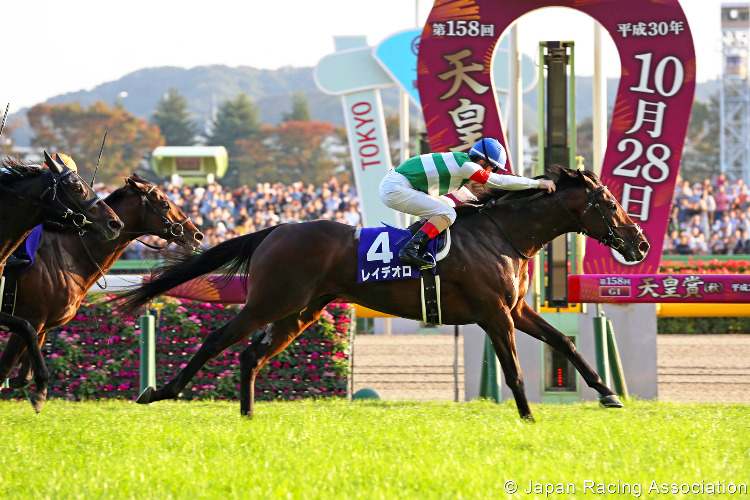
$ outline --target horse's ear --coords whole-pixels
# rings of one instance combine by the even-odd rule
[[[58,174],[62,174],[64,171],[60,165],[44,150],[44,158],[45,158],[44,162],[47,167],[52,171]]]
[[[130,176],[126,178],[126,182],[134,189],[138,191],[146,191],[147,189],[146,181],[135,174],[131,174]]]
[[[69,170],[69,168],[65,162],[60,156],[58,153],[56,153],[55,157],[55,161],[60,165],[60,167],[64,170],[62,171]]]

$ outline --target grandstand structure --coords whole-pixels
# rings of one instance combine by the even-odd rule
[[[742,178],[746,183],[750,181],[750,89],[747,72],[748,56],[748,36],[750,29],[750,3],[723,3],[721,9],[722,49],[723,67],[720,91],[721,151],[720,163],[721,171],[731,180]]]

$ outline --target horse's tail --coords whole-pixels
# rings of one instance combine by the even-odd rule
[[[243,285],[246,286],[248,272],[252,255],[261,242],[273,231],[281,225],[270,227],[257,232],[227,240],[211,248],[194,253],[179,254],[168,259],[152,272],[152,279],[138,286],[119,294],[117,298],[126,298],[124,302],[114,307],[123,314],[133,315],[138,309],[156,297],[183,283],[207,274],[218,269],[222,269],[221,277],[213,281],[226,284],[231,277],[241,272],[243,277]]]

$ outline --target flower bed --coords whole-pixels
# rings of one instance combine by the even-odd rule
[[[690,257],[687,262],[671,260],[667,257],[661,261],[659,271],[660,273],[681,274],[750,274],[750,261],[746,260],[719,260],[708,257],[706,259]]]
[[[139,390],[140,329],[137,319],[125,316],[115,322],[109,296],[100,296],[82,304],[73,320],[62,328],[51,349],[52,331],[48,336],[45,350],[51,371],[50,396],[73,399],[136,398]],[[348,358],[353,309],[345,304],[330,304],[317,322],[311,325],[281,353],[264,366],[256,380],[255,391],[257,400],[345,396],[348,371]],[[223,325],[235,316],[241,306],[203,303],[167,298],[156,303],[162,305],[157,328],[156,357],[156,377],[158,385],[162,385],[184,367],[199,347],[207,334]],[[184,389],[181,397],[191,399],[237,399],[239,389],[239,353],[250,343],[248,339],[228,349],[204,366]],[[24,390],[2,389],[0,396],[5,399],[26,397]],[[4,348],[8,335],[0,337],[0,348]]]

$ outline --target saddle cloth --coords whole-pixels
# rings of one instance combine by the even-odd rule
[[[412,235],[421,225],[418,223],[413,225],[408,229],[402,229],[389,226],[358,229],[355,237],[359,240],[358,251],[358,283],[410,278],[417,278],[420,274],[419,269],[415,266],[402,262],[398,257],[399,250],[408,242]],[[436,238],[428,243],[427,252],[437,262],[447,255],[450,245],[450,237],[449,228]],[[436,267],[429,270],[432,274],[436,274]]]
[[[0,289],[0,311],[11,315],[14,313],[17,291],[17,281],[19,276],[33,264],[34,259],[40,240],[42,230],[42,226],[40,225],[34,228],[29,235],[14,252],[13,256],[22,261],[19,265],[13,266],[6,266],[0,269],[3,279],[3,285]]]

